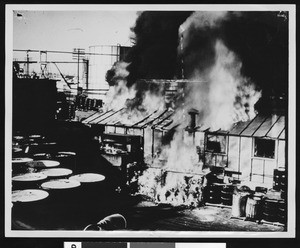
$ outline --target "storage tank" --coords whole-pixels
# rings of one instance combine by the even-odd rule
[[[125,47],[118,45],[114,46],[106,45],[96,45],[89,47],[89,66],[88,70],[89,74],[88,81],[86,88],[88,90],[88,94],[93,98],[98,98],[103,100],[104,97],[109,88],[108,84],[105,80],[106,72],[111,68],[114,63],[120,60],[124,59],[125,55],[129,48],[130,47]]]

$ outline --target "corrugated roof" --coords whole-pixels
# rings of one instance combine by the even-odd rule
[[[253,136],[256,131],[257,131],[267,118],[268,117],[258,115],[247,127],[247,128],[242,131],[241,135],[244,136]]]
[[[260,126],[253,135],[253,136],[258,137],[265,137],[272,128],[280,117],[281,116],[274,115],[267,117],[267,118]]]
[[[267,137],[274,138],[279,138],[285,127],[285,118],[284,116],[280,116],[277,121],[270,129],[266,135]]]
[[[228,133],[228,135],[242,136],[247,137],[257,137],[264,138],[281,139],[285,139],[285,131],[284,133],[285,125],[285,117],[283,116],[275,115],[265,116],[261,115],[257,115],[254,119],[244,122],[239,122],[234,125]],[[216,133],[224,134],[224,131],[217,131]]]
[[[214,131],[210,130],[209,126],[203,125],[198,128],[198,131],[215,133],[216,134],[240,136],[249,137],[254,137],[278,139],[285,140],[285,116],[281,115],[271,115],[267,116],[261,115],[257,115],[254,119],[244,122],[239,122],[234,125],[230,130],[220,130]],[[168,130],[177,125],[172,119],[174,112],[173,110],[157,110],[145,116],[136,117],[136,119],[130,123],[126,123],[123,121],[123,115],[126,114],[127,109],[125,108],[116,111],[110,110],[104,113],[97,113],[92,115],[85,119],[84,123],[93,124],[97,124],[114,126],[122,126],[130,128],[138,128],[142,129],[148,127],[154,128],[160,130]]]
[[[82,123],[87,124],[94,124],[96,119],[97,119],[107,113],[107,112],[103,113],[104,112],[99,113],[101,112],[95,112],[95,113],[86,118],[83,122],[82,120]],[[108,113],[109,112],[113,110],[109,110]]]

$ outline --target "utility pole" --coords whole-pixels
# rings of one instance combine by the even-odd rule
[[[27,63],[26,64],[26,76],[29,77],[29,51],[27,51],[26,58]]]
[[[77,59],[78,57],[77,64],[77,80],[78,78],[77,83],[77,89],[79,86],[79,58],[80,60],[79,54],[80,50],[79,52],[79,47],[77,50]]]
[[[77,61],[77,89],[78,91],[80,80],[79,82],[80,70],[79,66],[80,64],[80,59],[83,59],[85,55],[85,50],[81,48],[74,48],[73,51],[73,59],[76,59]]]

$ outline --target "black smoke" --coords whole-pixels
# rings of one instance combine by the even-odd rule
[[[180,25],[190,16],[192,12],[166,11],[145,11],[140,14],[136,21],[135,25],[132,29],[133,35],[132,39],[134,44],[126,59],[126,61],[131,63],[128,67],[129,75],[127,79],[128,86],[134,84],[137,79],[172,79],[178,75],[180,68],[178,61],[178,56],[177,49],[179,40],[178,39],[178,30]]]
[[[241,72],[245,77],[249,77],[262,92],[262,98],[266,99],[270,96],[286,96],[288,89],[288,12],[260,11],[227,12],[224,18],[219,18],[205,21],[213,12],[205,12],[203,17],[188,26],[187,30],[181,30],[181,26],[187,23],[198,12],[176,11],[146,11],[140,13],[132,30],[132,39],[134,44],[124,60],[129,64],[126,69],[130,73],[126,78],[126,84],[129,88],[140,79],[175,79],[183,76],[187,79],[192,78],[195,66],[200,71],[208,69],[215,61],[215,51],[214,47],[215,41],[219,39],[232,51],[237,55],[242,64]],[[117,78],[113,71],[109,71],[108,78],[112,86]],[[143,96],[145,84],[136,84],[138,95]],[[181,47],[181,37],[185,46]],[[184,70],[182,75],[181,66]]]
[[[204,70],[214,63],[215,55],[214,46],[216,39],[221,39],[226,46],[238,56],[242,63],[241,73],[245,76],[251,78],[262,91],[263,95],[273,95],[278,96],[287,94],[288,82],[288,13],[284,12],[259,12],[249,11],[247,12],[228,12],[225,17],[218,20],[214,25],[209,25],[209,19],[205,24],[205,15],[204,11],[198,14],[203,17],[196,19],[189,25],[188,30],[184,30],[183,34],[184,44],[184,51],[179,51],[184,62],[184,71],[185,77],[189,78],[193,76],[194,68],[197,67],[199,71]],[[200,25],[199,21],[204,22]]]

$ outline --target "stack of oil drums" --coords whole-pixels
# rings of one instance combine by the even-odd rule
[[[71,152],[59,152],[59,145],[52,139],[40,134],[28,134],[26,135],[17,135],[13,136],[12,143],[12,191],[14,211],[24,212],[26,209],[32,211],[43,204],[48,201],[51,195],[51,192],[43,186],[45,183],[60,179],[65,179],[73,174],[73,172],[76,168],[76,154]]]
[[[208,186],[204,187],[203,194],[203,201],[207,203],[216,204],[220,204],[228,206],[232,206],[234,188],[235,189],[236,188],[236,184],[226,182],[225,184],[224,179],[224,168],[215,168],[207,175],[206,176],[207,185]]]
[[[281,198],[281,192],[273,189],[269,189],[258,187],[253,192],[248,186],[243,186],[235,189],[233,194],[232,215],[234,217],[242,217],[248,220],[257,221],[262,221],[276,223],[280,223],[286,225],[287,220],[286,217],[286,205],[285,200]]]
[[[85,110],[85,111],[89,110],[93,110],[98,111],[102,106],[102,101],[101,99],[97,99],[86,97],[79,97],[78,100],[77,105],[77,109],[81,110]]]
[[[223,187],[224,171],[225,170],[219,169],[221,170],[214,169],[216,170],[212,170],[209,174],[206,175],[206,185],[203,190],[203,201],[207,203],[216,204],[221,204],[221,192]]]
[[[106,178],[103,175],[91,173],[77,174],[76,159],[76,153],[71,151],[66,151],[52,139],[44,135],[35,134],[33,135],[19,135],[13,136],[12,171],[12,189],[13,213],[17,212],[24,216],[37,210],[46,209],[56,204],[63,204],[87,200],[93,195],[94,199],[97,194],[97,190],[104,185],[100,183]]]
[[[283,168],[279,168],[274,170],[273,187],[273,189],[277,191],[281,191],[281,197],[282,199],[286,199],[287,186],[286,173],[285,169]]]
[[[209,185],[204,188],[203,195],[203,201],[207,203],[216,204],[221,204],[221,193],[223,186],[223,184],[218,183],[214,183],[211,185]]]
[[[287,220],[287,208],[286,197],[287,187],[286,172],[284,168],[279,168],[274,170],[273,187],[273,189],[268,191],[265,198],[263,212],[263,219],[270,222],[278,222],[284,224],[286,224]]]
[[[265,221],[272,222],[278,222],[284,224],[286,224],[287,220],[287,214],[286,216],[287,210],[286,212],[287,207],[286,200],[282,199],[281,192],[273,189],[269,190],[265,196],[263,210],[263,218]]]

